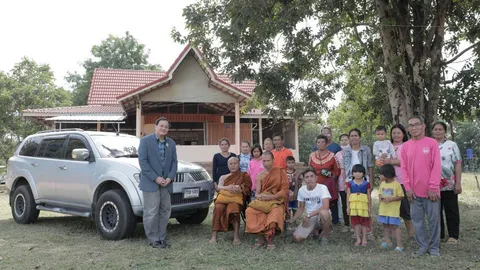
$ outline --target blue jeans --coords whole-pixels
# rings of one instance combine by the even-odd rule
[[[415,231],[415,236],[418,243],[420,247],[418,253],[423,254],[428,252],[432,255],[440,256],[440,200],[435,201],[435,202],[425,198],[416,197],[412,202],[411,206],[411,215],[413,224]],[[427,217],[429,225],[430,239],[428,239],[427,229],[425,220],[425,216]]]

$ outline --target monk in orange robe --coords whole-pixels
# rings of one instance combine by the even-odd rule
[[[286,172],[283,168],[274,167],[274,155],[270,152],[264,152],[262,156],[262,162],[265,169],[257,177],[257,187],[255,199],[266,202],[281,202],[273,206],[268,213],[256,209],[251,206],[248,207],[246,211],[246,232],[259,235],[255,245],[256,249],[267,244],[267,249],[274,249],[275,247],[273,240],[276,233],[283,231],[289,191],[289,184]]]
[[[240,211],[245,206],[234,202],[226,203],[221,203],[218,199],[215,201],[212,222],[212,235],[209,242],[213,244],[217,242],[217,231],[227,232],[229,229],[233,228],[234,232],[233,244],[237,245],[241,243],[239,235],[240,219]],[[241,196],[241,201],[245,202],[246,197],[250,195],[252,184],[251,179],[247,173],[240,172],[240,163],[238,157],[231,157],[228,161],[228,167],[231,173],[221,176],[217,188],[217,192],[227,191],[231,194]]]

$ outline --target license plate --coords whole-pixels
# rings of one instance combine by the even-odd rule
[[[197,188],[195,189],[185,189],[184,192],[184,199],[194,198],[198,198],[199,196],[199,191],[201,191]]]

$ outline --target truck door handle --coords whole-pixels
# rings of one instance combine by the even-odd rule
[[[32,163],[34,162],[30,163],[31,166],[36,167],[39,165],[36,163]]]
[[[67,170],[67,167],[65,166],[59,166],[59,169],[63,170]]]

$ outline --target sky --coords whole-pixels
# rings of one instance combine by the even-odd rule
[[[0,23],[1,27],[0,58],[0,70],[8,72],[25,56],[43,64],[49,64],[55,75],[57,85],[69,88],[64,78],[68,72],[84,73],[80,63],[91,56],[90,51],[93,45],[99,44],[110,35],[124,36],[125,32],[129,31],[140,43],[145,44],[150,51],[150,63],[161,65],[166,71],[185,46],[174,42],[170,36],[171,28],[176,27],[180,32],[185,34],[182,11],[185,6],[195,2],[195,0],[139,0],[135,1],[115,0],[85,0],[79,1],[41,0],[18,0],[12,1],[3,0],[0,4]],[[468,52],[450,67],[454,69],[448,73],[461,69],[463,60],[471,56]],[[340,100],[341,91],[339,91],[332,102],[328,102],[329,106],[337,104]]]
[[[97,0],[68,1],[50,0],[17,0],[13,1],[1,1],[0,8],[1,41],[0,46],[0,70],[8,72],[25,56],[43,64],[49,64],[53,71],[57,80],[57,85],[65,87],[69,86],[64,79],[68,72],[76,72],[84,73],[80,63],[91,56],[90,51],[92,47],[107,38],[109,34],[123,36],[127,30],[141,43],[150,49],[150,63],[159,64],[167,70],[185,46],[174,42],[169,35],[174,26],[184,34],[184,20],[182,16],[182,9],[195,0],[177,0],[173,1],[161,0],[152,1],[148,0],[125,1]]]

